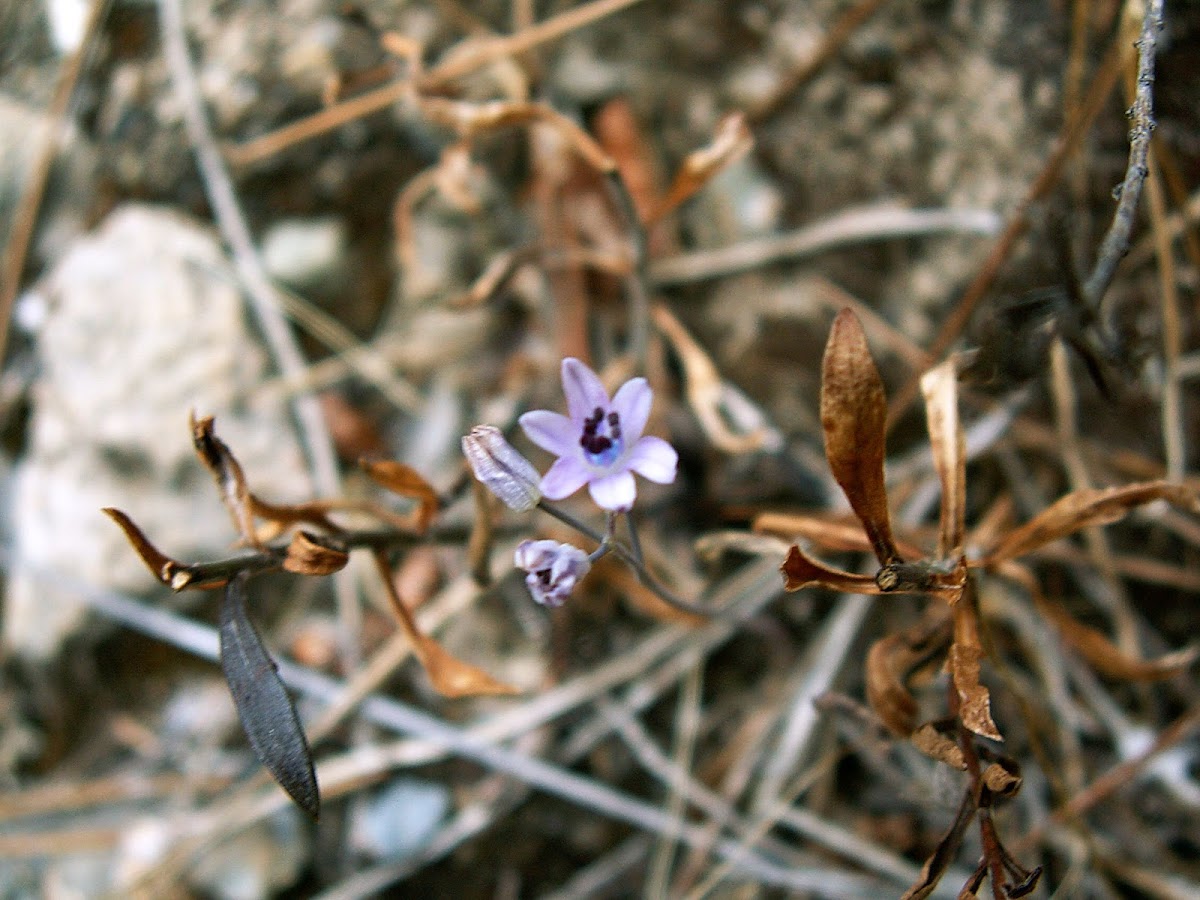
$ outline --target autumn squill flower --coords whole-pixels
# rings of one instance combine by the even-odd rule
[[[563,359],[561,375],[569,416],[546,410],[529,411],[520,417],[519,424],[533,443],[559,457],[542,478],[539,488],[548,500],[565,499],[586,484],[593,501],[604,510],[618,511],[631,509],[637,494],[633,472],[661,485],[674,482],[678,453],[662,438],[643,435],[652,402],[652,392],[644,378],[634,378],[623,384],[611,399],[595,373],[577,358]]]
[[[527,540],[519,544],[514,555],[515,565],[526,572],[526,583],[533,597],[538,603],[553,608],[561,606],[571,594],[577,584],[589,571],[591,564],[587,555],[577,547],[551,540]]]

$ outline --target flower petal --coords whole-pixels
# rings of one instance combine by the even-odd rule
[[[534,410],[521,415],[517,422],[530,440],[539,447],[559,457],[572,454],[576,451],[581,433],[580,428],[570,419],[558,413],[545,410]]]
[[[651,481],[662,484],[668,484],[675,481],[678,458],[677,452],[666,440],[652,436],[643,436],[631,450],[626,461],[627,468]]]
[[[608,394],[596,374],[587,366],[576,358],[568,357],[563,360],[561,368],[562,383],[571,419],[578,424],[591,415],[597,407],[607,410],[610,405]]]
[[[641,436],[649,416],[652,400],[652,392],[645,378],[638,377],[625,382],[618,390],[612,401],[612,409],[618,413],[623,437],[627,444],[637,441]]]
[[[564,499],[574,493],[587,482],[590,473],[583,461],[574,456],[566,456],[557,460],[541,479],[540,487],[545,497],[552,500]]]
[[[627,510],[631,508],[636,497],[636,488],[632,474],[626,471],[622,471],[593,480],[589,485],[589,492],[594,502],[603,509],[612,510]]]

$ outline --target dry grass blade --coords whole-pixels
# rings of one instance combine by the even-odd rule
[[[959,716],[964,726],[973,733],[998,741],[1003,740],[990,714],[990,692],[980,681],[981,665],[985,655],[980,639],[977,606],[972,585],[969,579],[962,600],[954,606],[954,641],[949,650],[946,665],[950,673],[959,702]]]
[[[1162,499],[1186,509],[1197,509],[1197,494],[1193,488],[1164,481],[1150,481],[1111,488],[1078,490],[1063,497],[1029,521],[1005,536],[983,561],[985,567],[1020,557],[1084,528],[1112,523],[1119,520],[1135,507]]]
[[[346,566],[349,560],[349,554],[344,550],[322,543],[318,537],[305,531],[297,531],[293,536],[282,564],[283,570],[304,575],[322,576],[333,574]]]
[[[754,517],[751,525],[753,532],[778,535],[792,540],[803,538],[831,552],[872,552],[872,547],[858,520],[843,521],[831,520],[820,515],[773,512],[764,512]],[[917,558],[922,555],[922,550],[916,545],[901,538],[896,538],[896,544],[903,556]]]
[[[924,398],[933,459],[942,487],[939,527],[939,557],[944,558],[961,555],[965,529],[966,482],[964,437],[958,414],[956,361],[952,357],[922,375],[920,383]]]
[[[374,555],[377,569],[400,625],[412,644],[413,651],[425,670],[435,690],[449,698],[490,695],[511,695],[519,693],[517,689],[494,678],[482,670],[454,657],[433,639],[421,632],[413,616],[401,599],[393,581],[390,569],[383,554],[377,551]]]
[[[808,556],[797,546],[793,545],[789,550],[786,558],[780,569],[784,576],[786,590],[790,592],[798,591],[808,587],[824,587],[828,589],[848,593],[875,595],[884,593],[872,576],[850,573],[830,567]]]
[[[423,476],[410,466],[394,461],[364,461],[359,462],[369,477],[378,485],[400,496],[411,498],[417,500],[416,526],[420,532],[425,532],[439,508],[439,499],[435,490]]]
[[[891,530],[884,476],[884,465],[887,404],[882,381],[873,361],[861,323],[851,310],[843,309],[835,318],[824,353],[820,408],[827,458],[834,477],[845,493],[852,508],[862,523],[880,564],[885,565],[900,559]]]
[[[743,113],[736,112],[724,116],[717,125],[713,141],[707,146],[690,154],[686,157],[666,195],[650,217],[647,224],[661,220],[707,184],[722,169],[745,156],[754,147],[754,140]]]

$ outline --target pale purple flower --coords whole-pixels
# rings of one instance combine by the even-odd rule
[[[519,424],[533,443],[559,457],[542,478],[540,488],[545,497],[554,500],[566,498],[586,484],[596,505],[608,510],[629,510],[634,503],[636,488],[632,472],[662,485],[675,481],[678,454],[670,444],[658,437],[643,435],[652,402],[652,392],[644,378],[633,378],[621,386],[611,400],[596,374],[578,359],[568,358],[562,361],[562,382],[570,416],[544,410],[529,411],[520,417]]]
[[[571,594],[577,584],[589,571],[591,564],[587,555],[577,547],[551,540],[527,540],[519,544],[514,555],[515,565],[527,573],[525,580],[532,596],[538,603],[552,608],[561,606]]]

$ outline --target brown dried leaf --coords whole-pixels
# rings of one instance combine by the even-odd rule
[[[984,786],[993,794],[998,797],[1005,798],[1015,796],[1022,784],[1022,778],[1018,773],[1011,771],[1005,766],[998,762],[989,765],[982,774],[981,779]]]
[[[292,536],[282,568],[287,571],[303,575],[324,576],[339,571],[348,563],[349,555],[345,550],[327,545],[318,537],[306,531],[298,531]]]
[[[946,665],[958,696],[960,720],[967,729],[982,736],[999,741],[1003,740],[990,715],[990,695],[988,690],[980,681],[981,664],[985,654],[979,638],[977,614],[973,597],[964,597],[964,601],[954,606],[954,641],[949,650]]]
[[[870,353],[861,324],[852,311],[844,308],[835,318],[824,353],[820,407],[827,459],[834,477],[845,493],[853,510],[861,521],[881,566],[896,561],[899,557],[891,530],[884,476],[884,459],[887,407],[883,384]]]
[[[1126,653],[1099,631],[1078,621],[1058,605],[1051,602],[1038,591],[1033,591],[1033,595],[1041,613],[1054,624],[1066,643],[1079,653],[1096,670],[1112,678],[1142,682],[1164,680],[1186,671],[1200,655],[1200,646],[1194,645],[1151,660],[1140,660]]]
[[[872,552],[872,547],[858,520],[842,521],[832,520],[825,515],[816,515],[770,512],[757,514],[753,520],[751,527],[754,532],[775,534],[792,540],[803,538],[827,550],[838,552]],[[924,554],[921,548],[901,538],[896,538],[897,547],[904,556],[918,558]]]
[[[685,158],[667,194],[647,222],[659,221],[702,188],[722,169],[741,158],[754,147],[754,139],[744,116],[740,111],[725,115],[718,124],[712,142],[705,147],[691,153]]]
[[[972,793],[969,789],[965,794],[954,821],[950,828],[923,866],[917,881],[902,895],[901,900],[924,900],[932,894],[955,857],[965,832],[975,811]]]
[[[482,670],[459,659],[451,654],[435,640],[423,634],[416,634],[414,642],[414,651],[425,670],[433,687],[443,696],[450,698],[458,698],[478,696],[505,696],[519,694],[518,689],[494,678]]]
[[[214,418],[209,415],[198,420],[193,413],[189,418],[195,450],[216,481],[222,500],[230,514],[235,528],[246,543],[258,549],[262,549],[262,544],[255,531],[253,515],[249,499],[250,494],[242,468],[228,447],[214,433]]]
[[[433,687],[444,696],[452,698],[488,695],[511,695],[519,693],[518,689],[499,681],[480,669],[456,658],[436,641],[421,632],[412,614],[399,596],[384,553],[373,553],[377,569],[400,625],[411,643],[414,652],[427,674]]]
[[[961,749],[956,742],[945,736],[929,722],[920,726],[911,736],[911,741],[919,750],[932,758],[959,770],[965,770],[967,766]]]
[[[393,461],[373,461],[361,460],[360,464],[372,480],[382,487],[398,495],[418,500],[418,509],[416,523],[417,528],[421,533],[427,529],[438,509],[439,501],[436,491],[423,476],[414,469],[404,464]]]
[[[890,729],[900,737],[909,737],[916,726],[917,703],[908,690],[906,683],[911,674],[942,652],[951,639],[950,620],[944,607],[929,607],[924,619],[904,631],[878,640],[869,650],[866,665],[867,696],[872,707]]]
[[[248,505],[252,515],[263,520],[268,524],[256,528],[256,533],[261,541],[272,540],[294,525],[301,524],[309,524],[337,534],[341,530],[326,514],[333,509],[343,508],[345,504],[338,501],[310,501],[294,504],[274,504],[263,500],[251,492],[248,496]]]
[[[933,459],[941,483],[942,491],[939,524],[939,556],[943,558],[960,555],[965,531],[965,511],[966,489],[964,436],[958,416],[957,377],[954,358],[950,358],[922,375],[920,383],[924,398]]]
[[[874,577],[867,575],[855,574],[832,568],[807,556],[798,546],[793,545],[780,569],[785,578],[785,590],[790,592],[817,586],[843,592],[870,595],[878,595],[884,593],[876,583]]]
[[[187,586],[186,576],[188,567],[165,555],[154,546],[136,524],[123,512],[114,508],[102,508],[103,512],[122,529],[127,539],[154,577],[174,590],[179,590]]]
[[[1063,497],[1023,525],[1011,532],[987,555],[982,564],[989,567],[1022,556],[1084,528],[1112,523],[1124,517],[1132,508],[1158,500],[1164,500],[1186,509],[1197,510],[1197,491],[1186,486],[1163,481],[1151,481],[1110,488],[1078,490]]]

